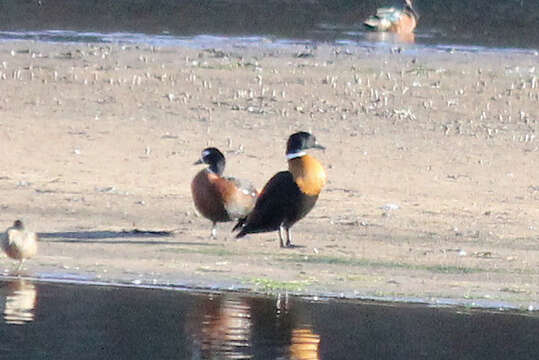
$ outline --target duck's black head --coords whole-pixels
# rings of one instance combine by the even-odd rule
[[[13,228],[17,229],[18,230],[22,230],[24,227],[23,222],[19,219],[18,219],[14,221]]]
[[[315,137],[311,134],[307,132],[302,131],[292,134],[289,138],[287,144],[286,154],[288,158],[292,158],[301,156],[305,154],[303,151],[310,148],[325,149],[322,145],[318,144]]]
[[[201,158],[194,163],[195,165],[202,164],[208,164],[210,171],[218,175],[222,175],[224,171],[225,165],[225,157],[218,149],[214,147],[204,149],[201,153]]]

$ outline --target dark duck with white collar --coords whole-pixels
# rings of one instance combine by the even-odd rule
[[[278,230],[280,247],[292,247],[290,229],[295,223],[307,215],[313,208],[326,181],[326,175],[323,167],[317,159],[307,154],[305,150],[312,148],[326,149],[318,144],[315,137],[307,132],[297,132],[290,136],[287,143],[286,154],[289,170],[278,172],[268,181],[259,195],[253,210],[249,215],[239,220],[233,230],[240,230],[236,237],[241,238],[247,234],[273,231]],[[286,245],[283,241],[283,230],[286,235]]]
[[[197,210],[202,216],[208,219],[212,222],[212,228],[211,237],[216,238],[216,224],[219,222],[225,222],[232,221],[245,216],[253,209],[257,196],[257,192],[253,185],[247,181],[234,178],[222,176],[225,168],[225,157],[217,148],[211,147],[203,150],[201,154],[201,158],[193,164],[209,164],[207,168],[200,171],[193,179],[191,185],[192,194],[194,203]]]

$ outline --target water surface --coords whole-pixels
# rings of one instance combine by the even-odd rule
[[[380,41],[366,33],[360,23],[378,7],[400,2],[396,0],[361,1],[357,0],[194,0],[5,0],[0,3],[0,38],[27,38],[65,40],[66,31],[71,40],[89,41],[106,39],[102,34],[135,34],[140,39],[144,36],[163,36],[174,39],[190,39],[199,35],[216,35],[222,37],[248,37],[317,42],[332,42],[347,41],[361,44]],[[416,33],[416,43],[425,46],[457,46],[532,49],[539,49],[539,0],[477,0],[473,1],[451,0],[442,1],[416,0],[414,4],[421,16]],[[50,31],[65,35],[55,38]]]
[[[0,358],[17,359],[283,359],[534,359],[539,351],[539,317],[534,313],[510,313],[387,303],[303,299],[296,297],[269,297],[230,293],[223,294],[156,289],[35,282],[19,279],[0,282],[0,306],[3,316],[0,322]]]

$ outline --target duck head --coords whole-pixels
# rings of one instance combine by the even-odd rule
[[[325,147],[317,143],[316,138],[311,134],[307,132],[302,131],[292,134],[289,138],[287,143],[286,154],[287,158],[291,159],[305,155],[305,150],[312,148],[321,149],[325,149]]]
[[[19,219],[18,219],[16,220],[15,220],[13,224],[13,228],[19,230],[23,230],[24,228],[23,222]]]
[[[205,164],[209,165],[208,169],[212,172],[220,176],[224,172],[225,164],[225,157],[217,148],[213,147],[205,148],[201,153],[201,158],[194,163],[194,165]]]

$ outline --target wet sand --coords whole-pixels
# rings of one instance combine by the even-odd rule
[[[54,44],[25,41],[0,43],[0,130],[2,135],[1,222],[6,228],[18,217],[41,235],[40,254],[25,264],[25,276],[201,287],[242,288],[274,292],[285,290],[304,294],[394,298],[447,299],[463,303],[504,304],[525,308],[539,303],[539,144],[538,140],[539,100],[537,57],[534,53],[457,53],[430,51],[398,51],[322,46],[312,50],[294,46],[211,49],[159,48],[144,45]],[[293,228],[294,249],[279,249],[276,233],[257,234],[235,241],[230,233],[233,223],[219,224],[217,241],[209,239],[211,223],[194,213],[189,182],[200,168],[191,165],[208,144],[222,149],[227,157],[226,174],[251,180],[259,188],[276,172],[286,168],[284,149],[287,136],[297,130],[310,130],[328,150],[311,152],[326,166],[329,181],[313,211]],[[16,265],[2,254],[3,274],[9,274]]]

